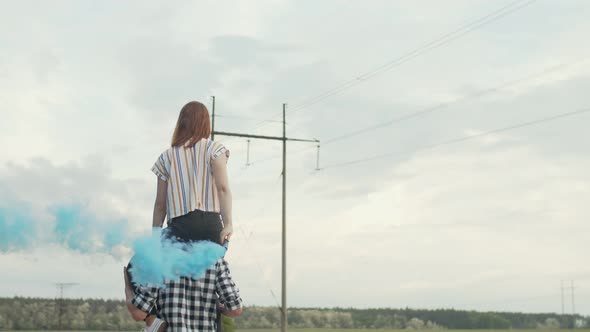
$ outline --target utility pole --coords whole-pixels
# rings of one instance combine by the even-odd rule
[[[256,139],[277,140],[283,142],[282,151],[282,256],[281,254],[282,260],[282,280],[281,284],[282,288],[281,315],[281,332],[286,332],[288,324],[287,317],[287,301],[286,278],[286,183],[286,147],[287,141],[308,142],[318,143],[318,150],[320,141],[316,139],[306,139],[288,138],[286,135],[286,104],[283,104],[282,112],[283,112],[283,136],[270,136],[235,133],[215,131],[214,126],[214,120],[212,120],[212,132],[211,136],[213,140],[214,135],[251,138]],[[214,102],[212,114],[214,118]],[[213,101],[215,100],[213,96]]]
[[[211,139],[212,140],[214,140],[214,136],[215,134],[214,130],[215,122],[215,96],[212,96],[212,115],[211,120],[212,124]]]
[[[64,288],[68,288],[78,284],[76,283],[55,283],[56,286],[59,292],[59,296],[57,300],[58,312],[58,326],[59,330],[63,330],[62,321],[63,316],[65,312],[65,311]]]
[[[281,331],[286,332],[288,324],[287,318],[287,314],[286,271],[286,145],[287,141],[286,136],[286,104],[283,103],[283,108],[282,112],[283,116],[283,138],[282,161],[282,262],[281,305],[282,309],[281,314]]]
[[[561,310],[562,318],[563,318],[565,313],[564,306],[564,284],[562,279],[561,281]]]
[[[245,167],[246,165],[246,167],[251,165],[250,162],[250,157],[249,159],[250,153],[250,139],[248,139],[247,142],[247,157]]]
[[[572,329],[574,329],[576,328],[575,323],[576,325],[575,314],[575,296],[574,292],[575,292],[574,282],[575,281],[571,280],[571,284],[570,288],[571,292],[572,313]]]

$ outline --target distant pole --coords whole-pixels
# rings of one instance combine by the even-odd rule
[[[287,332],[287,306],[286,275],[286,145],[287,141],[286,134],[286,104],[283,104],[283,145],[282,168],[282,299],[281,322],[281,332]]]
[[[211,96],[212,100],[212,113],[211,126],[212,124],[211,133],[211,140],[214,140],[215,130],[214,132],[215,120],[215,96]]]
[[[319,164],[320,156],[320,146],[318,143],[317,148],[316,165],[316,171],[319,170],[320,170]]]
[[[62,321],[63,314],[65,310],[64,305],[65,304],[63,298],[64,285],[62,284],[58,284],[59,291],[58,306],[58,328],[61,330],[63,328]]]
[[[59,291],[59,298],[57,299],[58,313],[58,327],[61,331],[63,329],[62,322],[62,318],[65,312],[65,308],[64,291],[65,288],[77,285],[77,283],[57,283],[55,284]]]
[[[561,308],[562,320],[565,313],[564,306],[564,283],[562,279],[561,282]]]
[[[575,297],[574,293],[575,291],[574,282],[575,281],[571,280],[571,288],[570,286],[571,292],[572,311],[572,329],[575,329],[576,325],[575,327],[576,320],[575,322]]]
[[[247,142],[247,155],[246,166],[250,166],[250,161],[249,163],[250,157],[249,159],[250,151],[250,139],[248,139]]]

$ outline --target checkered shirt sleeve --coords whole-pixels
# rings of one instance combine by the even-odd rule
[[[220,300],[228,310],[236,310],[242,307],[242,300],[240,296],[238,287],[235,284],[232,279],[228,264],[223,258],[217,262],[216,267],[216,291],[220,298]]]
[[[146,312],[150,312],[156,303],[158,295],[158,288],[150,286],[137,286],[135,289],[135,295],[132,300],[131,303],[136,307],[142,311]]]

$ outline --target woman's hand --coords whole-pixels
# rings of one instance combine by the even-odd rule
[[[220,234],[220,243],[223,243],[226,238],[229,242],[231,236],[233,235],[233,227],[230,223],[229,225],[225,225],[223,229]]]

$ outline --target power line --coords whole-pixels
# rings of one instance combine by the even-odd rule
[[[535,121],[532,123],[526,123],[523,125],[518,125],[514,128],[510,127],[506,128],[501,128],[491,132],[486,132],[466,137],[456,139],[431,146],[424,147],[418,150],[433,148],[440,145],[450,144],[477,137],[498,132],[522,127],[538,123]],[[502,85],[502,87],[522,82],[534,77],[540,76],[545,73],[554,71],[560,67],[572,65],[571,64],[562,64],[548,68],[538,73],[533,74],[523,78],[508,82]],[[318,163],[315,170],[349,165],[370,160],[383,158],[393,154],[391,153],[368,158],[344,163],[334,164],[321,168],[320,168]],[[262,163],[273,160],[278,159],[278,157],[271,157],[263,159],[257,160],[249,163],[249,166]],[[425,112],[421,111],[394,120],[397,122],[404,120],[419,114],[423,114]],[[478,92],[477,95],[480,95],[494,91],[499,90],[501,87],[495,87]],[[312,148],[304,148],[291,153],[296,154],[303,152],[310,151],[317,148],[315,147]],[[357,135],[368,130],[366,128],[353,133],[349,133],[347,137]],[[573,115],[582,112],[573,112],[560,115],[554,118],[558,118]],[[440,108],[459,101],[460,100],[455,100],[455,101],[448,103],[435,106],[432,108]],[[392,121],[371,127],[371,129],[384,126],[392,123]],[[543,119],[537,122],[543,122],[555,119],[553,118]],[[338,139],[335,138],[327,140],[330,144]],[[460,99],[463,100],[473,97],[475,95],[468,96]],[[345,135],[336,137],[339,139],[343,139]],[[429,108],[428,111],[433,110]],[[584,112],[587,110],[581,110]]]
[[[295,106],[291,113],[311,106],[318,103],[323,100],[361,83],[381,73],[396,67],[428,51],[435,49],[453,41],[466,34],[503,17],[511,13],[528,6],[537,0],[528,0],[524,1],[518,0],[510,3],[493,12],[462,26],[431,41],[426,43],[411,51],[380,66],[343,83],[338,86],[316,96],[311,98],[307,101]]]
[[[248,117],[242,116],[230,115],[220,114],[216,114],[215,117],[221,118],[232,119],[250,121],[258,121],[265,122],[278,123],[282,123],[282,121],[278,120],[268,120],[257,118]]]
[[[358,136],[373,130],[381,128],[434,112],[460,102],[479,97],[501,90],[508,87],[534,79],[583,62],[588,60],[587,56],[573,62],[560,64],[546,68],[540,71],[520,78],[505,82],[497,86],[478,91],[463,97],[458,98],[452,101],[431,106],[419,111],[410,113],[387,121],[379,123],[351,132],[330,138],[324,141],[323,145],[331,144],[338,141]],[[250,165],[254,165],[277,159],[279,157],[269,157],[251,162]],[[312,148],[307,147],[291,153],[295,154],[312,150]]]
[[[282,157],[278,156],[280,157],[275,156],[256,160],[252,161],[249,160],[249,144],[248,147],[247,154],[248,156],[247,161],[245,167],[242,168],[242,171],[255,164],[258,164],[273,160],[279,159]],[[311,148],[307,147],[290,153],[295,154],[313,149],[317,149],[317,146],[315,146]],[[291,130],[295,131],[295,133],[303,134],[303,130],[295,128],[291,128]],[[229,142],[232,140],[230,139],[231,140],[226,140],[225,143]],[[233,137],[231,138],[235,139],[238,137]],[[315,137],[312,139],[317,140]],[[315,160],[318,161],[320,160]]]
[[[396,58],[369,71],[356,76],[352,79],[346,81],[295,106],[290,112],[293,113],[316,104],[332,96],[357,85],[370,79],[381,73],[401,65],[408,61],[429,51],[438,48],[455,40],[470,32],[495,21],[511,13],[531,5],[535,0],[516,0],[484,16],[465,24],[454,30],[423,44],[420,46]],[[254,126],[254,130],[260,128],[266,122],[259,122]],[[278,117],[278,115],[268,119],[272,120]]]
[[[515,79],[507,81],[493,87],[487,88],[456,99],[449,102],[440,103],[432,106],[427,107],[421,110],[403,115],[384,122],[377,123],[373,125],[327,139],[323,141],[322,146],[364,134],[373,130],[382,128],[434,112],[464,101],[481,97],[491,93],[499,91],[511,86],[517,85],[546,75],[560,71],[584,62],[588,60],[588,55],[574,61],[560,64],[544,68],[540,71]],[[279,159],[279,157],[271,157],[249,162],[250,166],[273,160]],[[315,148],[306,147],[291,153],[295,154],[311,150]],[[291,129],[298,131],[295,127]]]
[[[421,116],[426,115],[438,110],[444,109],[455,104],[468,100],[478,98],[504,89],[508,87],[516,85],[553,73],[566,69],[584,62],[588,60],[588,56],[584,56],[574,61],[560,64],[544,68],[540,71],[515,79],[507,81],[493,87],[487,88],[456,99],[449,102],[440,103],[432,106],[427,107],[421,110],[403,115],[384,122],[377,123],[373,125],[344,134],[339,135],[325,140],[323,146],[336,142],[364,134],[373,130],[382,128]],[[269,157],[263,159],[255,160],[249,163],[249,166],[260,164],[269,161],[278,159],[281,157]],[[295,154],[311,150],[315,148],[306,147],[291,153]],[[295,126],[292,130],[298,131]]]
[[[287,123],[287,125],[289,129],[290,132],[295,132],[295,134],[303,134],[301,135],[302,137],[304,133],[306,135],[308,134],[303,132],[303,131],[304,130],[296,126],[292,126]],[[317,138],[315,137],[313,138],[317,140]]]
[[[249,223],[243,223],[242,225],[238,225],[239,229],[243,236],[245,240],[248,247],[248,252],[254,253],[251,246],[250,239],[255,236],[255,232],[251,230],[249,231],[249,235],[245,232],[247,231],[244,226]],[[265,204],[262,208],[258,209],[249,220],[256,220],[271,208],[273,206],[270,204]],[[279,310],[281,310],[281,306],[278,300],[273,288],[267,280],[265,280],[265,286],[269,291]],[[263,270],[262,266],[260,262],[262,261],[258,255],[254,254],[255,262],[259,271],[262,276]],[[282,172],[276,179],[272,184],[277,184],[282,177]],[[302,184],[299,184],[295,189],[300,189]],[[297,190],[298,193],[302,190]]]
[[[590,112],[590,107],[570,112],[563,113],[552,116],[512,125],[475,134],[456,138],[445,141],[422,147],[413,151],[409,154],[424,150],[432,149],[440,146],[453,144],[480,137],[525,127],[530,126],[563,118],[578,115],[583,113]],[[328,165],[320,169],[326,169],[347,166],[390,157],[398,154],[396,151],[388,153],[360,159]]]
[[[276,160],[281,158],[282,157],[273,156],[275,157],[270,157],[256,160],[249,162],[249,166],[252,166],[267,162],[272,160]],[[294,152],[289,152],[292,154],[297,154],[302,152],[309,151],[316,149],[317,149],[317,146],[313,146],[315,147],[308,147],[293,151]]]
[[[574,62],[560,64],[546,68],[538,72],[516,79],[504,82],[494,87],[487,88],[465,96],[456,99],[449,102],[440,103],[436,105],[428,107],[416,112],[412,112],[392,119],[384,122],[379,123],[360,129],[341,135],[336,136],[323,141],[324,146],[338,141],[354,137],[371,131],[377,129],[383,128],[391,125],[397,123],[412,119],[424,115],[429,114],[433,112],[470,99],[474,99],[506,88],[521,83],[540,77],[585,61],[589,58],[586,56]]]
[[[244,226],[247,223],[243,223],[242,225],[238,225],[238,229],[242,234],[249,253],[254,255],[255,261],[260,274],[263,275],[263,271],[262,266],[260,263],[262,261],[259,256],[254,253],[251,246],[250,240],[254,233],[252,230],[248,236]],[[267,211],[272,205],[265,201],[264,205],[254,213],[252,217],[247,219],[257,219]],[[280,311],[281,306],[277,298],[275,293],[268,280],[265,280],[265,286],[269,291],[276,305]],[[279,173],[279,175],[273,183],[273,185],[276,185],[282,177],[282,173]],[[238,256],[240,253],[238,251]]]
[[[279,310],[281,309],[281,305],[278,300],[275,293],[268,280],[265,280],[266,284],[266,286],[268,289],[276,305]],[[246,244],[247,244],[249,252],[253,252],[250,246],[250,238],[253,234],[253,231],[250,231],[250,236],[247,236],[244,230],[243,226],[239,226],[240,230],[242,234],[246,240]],[[259,257],[256,257],[256,264],[261,275],[263,274],[263,270],[259,260]],[[264,208],[268,207],[268,205]]]

